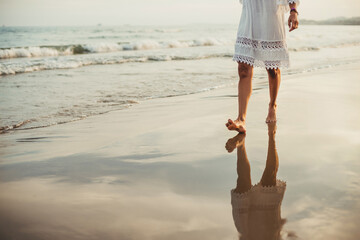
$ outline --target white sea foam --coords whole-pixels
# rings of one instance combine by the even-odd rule
[[[55,56],[62,55],[68,55],[72,54],[72,52],[70,48],[65,49],[65,51],[59,51],[53,48],[43,47],[28,47],[26,48],[16,48],[4,49],[0,50],[0,59],[12,58],[31,57]]]
[[[181,41],[179,40],[157,41],[153,40],[142,40],[131,43],[123,44],[125,43],[117,43],[105,42],[88,44],[78,45],[63,46],[43,47],[28,47],[4,49],[0,49],[0,59],[19,58],[44,57],[59,56],[78,54],[95,53],[117,52],[118,51],[131,50],[135,51],[156,49],[177,48],[195,47],[208,46],[212,46],[227,45],[232,44],[232,41],[228,41],[223,39],[207,38],[201,38],[201,39]]]
[[[46,58],[27,61],[23,61],[13,62],[10,61],[0,64],[0,76],[32,72],[45,70],[68,69],[72,69],[90,65],[97,65],[120,64],[131,62],[138,62],[161,61],[184,60],[191,60],[208,58],[227,57],[231,56],[227,54],[212,54],[194,55],[184,56],[161,54],[163,55],[153,55],[143,56],[142,54],[133,56],[129,56],[125,57],[120,55],[102,55],[82,55],[75,57],[69,57],[60,59],[58,58]]]
[[[119,51],[123,50],[121,45],[120,45],[116,43],[100,43],[96,44],[89,44],[82,47],[92,53],[97,53],[112,52]]]
[[[139,41],[133,44],[132,45],[132,50],[142,50],[155,49],[162,48],[161,44],[159,42],[152,40],[142,40],[144,41]]]
[[[168,48],[174,48],[189,47],[192,45],[190,44],[189,43],[189,42],[174,40],[170,41],[167,42]]]
[[[235,43],[233,39],[217,38],[210,38],[200,38],[192,40],[168,40],[162,41],[147,39],[127,43],[101,42],[97,43],[59,46],[33,47],[27,47],[4,49],[0,49],[0,59],[21,58],[44,57],[49,57],[69,55],[93,53],[103,53],[123,51],[141,51],[155,49],[180,48],[211,46],[229,46]],[[291,36],[288,42],[290,52],[291,51],[316,51],[323,47],[342,47],[356,45],[360,44],[359,40],[350,39],[342,41],[328,40],[327,43],[317,42],[312,39],[299,38],[299,36]]]
[[[227,40],[223,39],[207,38],[202,38],[194,41],[194,46],[215,46],[231,44],[234,42],[232,41]]]
[[[15,74],[32,72],[45,70],[68,69],[72,69],[90,65],[99,65],[116,64],[120,64],[128,62],[134,62],[157,61],[168,61],[173,59],[169,56],[153,56],[149,57],[133,56],[135,57],[124,58],[120,57],[116,58],[116,57],[107,58],[103,57],[97,58],[70,59],[64,59],[60,60],[52,59],[42,59],[34,61],[20,62],[13,63],[11,62],[0,64],[0,76]]]

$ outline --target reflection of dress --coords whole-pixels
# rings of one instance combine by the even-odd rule
[[[276,180],[276,186],[266,187],[260,185],[259,183],[251,187],[251,189],[244,193],[237,193],[235,189],[231,189],[231,196],[232,212],[235,225],[238,231],[241,235],[240,240],[275,240],[280,239],[280,232],[285,221],[284,219],[281,219],[281,204],[286,188],[286,183],[280,180]]]
[[[299,4],[300,0],[240,0],[243,6],[242,8],[242,12],[237,34],[237,37],[233,59],[235,61],[246,63],[253,66],[269,68],[288,67],[289,65],[289,56],[286,42],[285,23],[284,13],[289,11],[289,3],[295,3]]]

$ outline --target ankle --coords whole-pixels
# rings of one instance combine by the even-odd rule
[[[236,120],[238,121],[245,122],[245,117],[238,117]]]
[[[276,108],[277,106],[277,104],[275,103],[271,103],[270,101],[269,106],[269,108]]]

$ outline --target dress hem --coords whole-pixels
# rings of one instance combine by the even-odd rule
[[[256,67],[264,67],[267,69],[276,69],[282,67],[289,68],[290,66],[290,64],[288,60],[284,60],[266,61],[258,60],[254,58],[248,56],[242,55],[234,55],[232,59],[233,61],[245,63],[251,66]]]

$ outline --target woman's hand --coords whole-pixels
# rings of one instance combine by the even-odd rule
[[[289,32],[291,32],[293,30],[298,28],[298,24],[299,24],[297,17],[297,13],[293,11],[289,13],[291,14],[290,15],[288,20]]]

